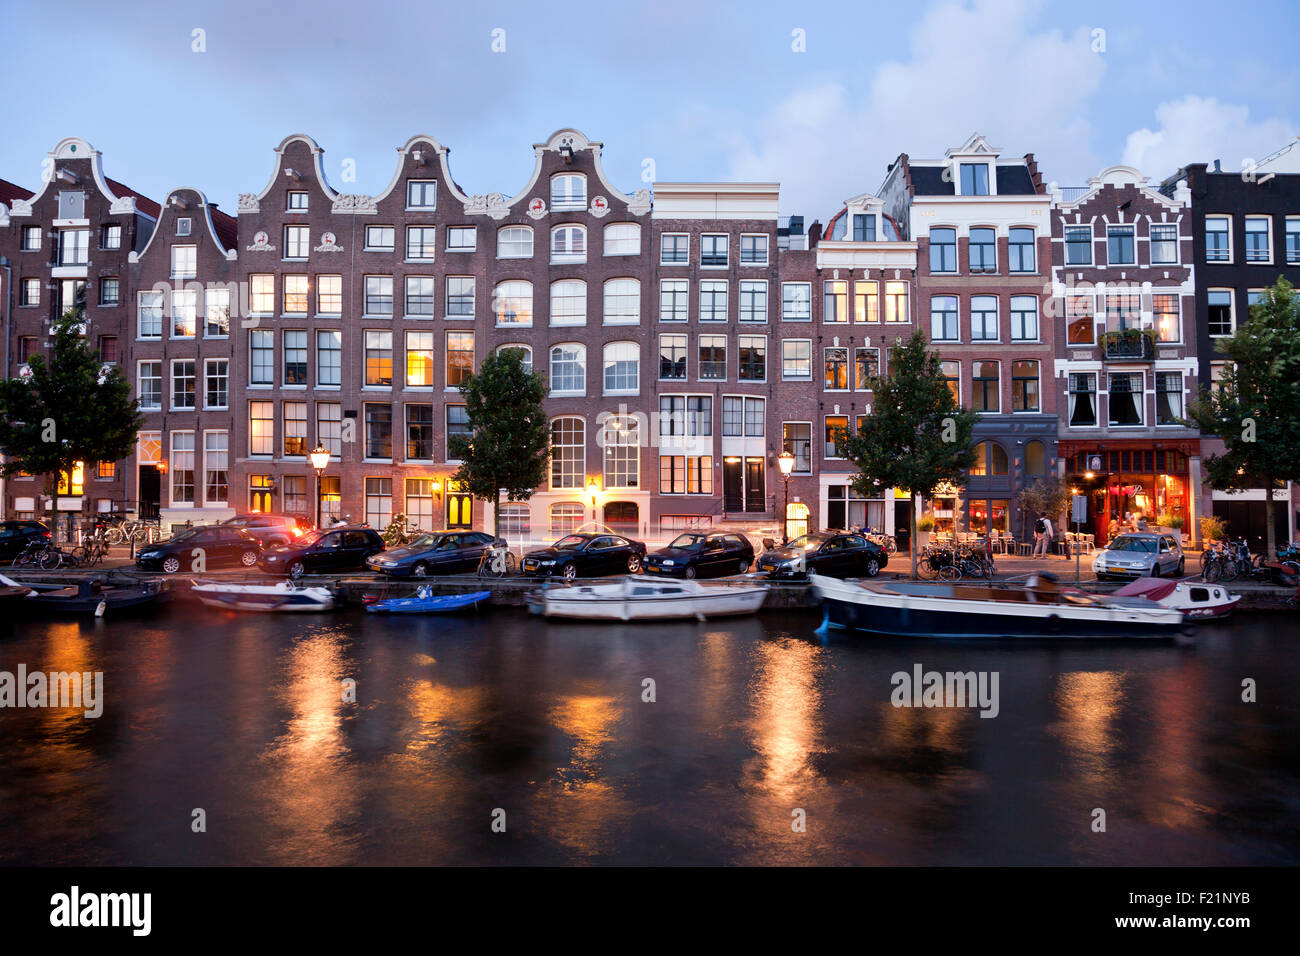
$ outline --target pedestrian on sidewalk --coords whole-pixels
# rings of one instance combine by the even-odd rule
[[[1048,553],[1052,531],[1050,520],[1041,513],[1035,524],[1035,542],[1031,557],[1037,557],[1041,552],[1045,558]]]

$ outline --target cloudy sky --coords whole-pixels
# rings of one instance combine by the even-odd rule
[[[1293,0],[1231,5],[1194,0],[1157,4],[1119,0],[1067,3],[1026,0],[770,3],[697,0],[440,3],[143,0],[124,3],[6,0],[0,14],[7,77],[23,82],[0,144],[0,177],[33,187],[46,152],[63,136],[79,134],[103,152],[107,174],[159,199],[171,186],[197,186],[230,211],[239,192],[260,192],[272,170],[272,149],[287,133],[307,132],[323,146],[330,182],[344,192],[379,192],[391,179],[398,145],[415,133],[429,133],[451,149],[451,173],[467,193],[517,193],[532,172],[532,144],[569,125],[604,143],[606,170],[615,184],[630,192],[649,174],[660,180],[775,180],[782,183],[782,211],[827,220],[847,197],[876,189],[897,153],[932,158],[977,130],[1013,156],[1034,151],[1046,179],[1075,185],[1108,164],[1131,163],[1158,180],[1185,163],[1220,159],[1230,169],[1275,150],[1300,132],[1300,68],[1295,57],[1300,8]],[[342,181],[347,160],[355,166],[356,182]]]

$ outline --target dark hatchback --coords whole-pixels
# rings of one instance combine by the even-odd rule
[[[305,573],[327,573],[364,568],[368,558],[386,548],[381,536],[371,528],[344,527],[310,532],[286,545],[264,551],[256,564],[264,571],[296,578]]]
[[[432,532],[421,535],[406,545],[370,556],[365,565],[375,571],[389,576],[422,578],[431,575],[471,573],[478,569],[483,555],[496,540],[492,535],[482,532]]]
[[[566,536],[551,547],[530,552],[523,557],[522,568],[524,575],[543,577],[559,576],[567,580],[582,577],[635,573],[640,570],[645,553],[645,545],[618,535],[602,533],[579,533]]]
[[[143,570],[160,570],[171,575],[183,570],[201,572],[222,567],[255,567],[262,549],[259,542],[245,530],[218,525],[191,528],[157,544],[143,546],[136,556],[136,566]]]
[[[0,522],[0,558],[11,559],[22,553],[31,541],[40,540],[48,543],[52,537],[50,531],[43,523],[32,520],[13,520]]]
[[[647,554],[644,560],[644,570],[649,573],[688,578],[721,576],[746,573],[755,560],[753,546],[741,535],[733,533],[712,533],[689,532],[678,535],[667,547]]]
[[[888,555],[884,548],[860,534],[844,532],[827,531],[807,534],[785,545],[765,551],[758,559],[758,570],[773,578],[805,578],[809,572],[842,578],[861,577],[874,577],[887,565]]]

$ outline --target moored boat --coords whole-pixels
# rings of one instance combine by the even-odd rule
[[[812,585],[824,604],[827,624],[884,635],[950,638],[1056,638],[1174,637],[1183,631],[1184,615],[1179,609],[1160,606],[1144,598],[1107,596],[1060,587],[1050,575],[1037,575],[1024,585],[1003,587],[899,581],[887,584],[844,581],[815,574]]]
[[[1114,592],[1116,597],[1145,598],[1163,607],[1181,610],[1189,620],[1203,620],[1227,617],[1241,599],[1241,595],[1232,595],[1221,585],[1192,581],[1177,581],[1159,578],[1142,578],[1128,584]]]
[[[134,578],[109,574],[106,578],[83,579],[72,585],[34,580],[27,581],[17,580],[0,575],[0,584],[14,599],[5,602],[5,607],[26,615],[67,615],[92,616],[149,610],[170,596],[166,581],[142,581]],[[28,592],[23,596],[12,589],[21,589]]]
[[[762,605],[769,587],[765,584],[702,583],[694,580],[667,581],[628,576],[617,582],[585,586],[547,587],[529,596],[530,611],[549,617],[599,620],[654,621],[709,618],[753,613]]]
[[[363,605],[366,611],[372,613],[411,614],[426,614],[451,612],[472,607],[491,597],[491,591],[485,590],[461,594],[441,595],[434,595],[430,587],[420,587],[414,595],[387,599],[373,598],[368,595],[363,598]]]
[[[270,584],[245,584],[193,581],[191,588],[196,597],[206,605],[221,609],[264,612],[327,611],[337,606],[336,592],[321,586],[301,587],[287,581]]]

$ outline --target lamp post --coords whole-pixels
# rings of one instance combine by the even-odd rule
[[[782,544],[788,544],[789,500],[789,481],[795,462],[795,456],[788,450],[784,450],[777,458],[778,467],[782,477],[784,492],[784,508],[782,518]]]
[[[591,497],[593,509],[593,524],[597,524],[597,499],[600,489],[598,481],[593,477],[588,483],[587,489]]]
[[[323,495],[322,482],[323,473],[330,460],[330,451],[319,443],[309,454],[309,459],[317,477],[316,511],[316,527],[320,530],[321,522],[321,504]]]

